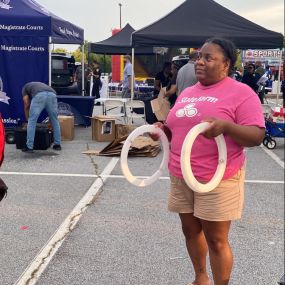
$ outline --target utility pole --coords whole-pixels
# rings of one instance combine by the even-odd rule
[[[120,3],[118,3],[120,11],[120,30],[122,27],[121,14],[121,10],[122,4]]]

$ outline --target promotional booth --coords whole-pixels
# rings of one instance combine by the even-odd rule
[[[51,13],[33,0],[7,0],[5,1],[0,1],[0,111],[5,127],[15,127],[25,119],[23,106],[22,93],[22,88],[25,83],[32,81],[38,81],[51,84],[51,44],[83,44],[84,40],[84,33],[82,29],[62,19]]]

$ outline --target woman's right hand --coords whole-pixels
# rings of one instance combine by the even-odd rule
[[[172,135],[172,134],[170,130],[167,125],[162,123],[163,122],[157,122],[153,124],[155,127],[159,128],[164,132],[167,137],[169,142],[171,141]],[[155,141],[159,140],[160,137],[159,134],[155,133],[150,133],[149,136]]]
[[[159,140],[160,136],[158,133],[149,133],[149,136],[155,141]],[[163,132],[164,130],[164,124],[160,122],[157,122],[153,124],[155,127],[161,129]]]

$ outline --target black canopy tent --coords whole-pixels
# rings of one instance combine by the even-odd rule
[[[239,49],[281,49],[283,44],[283,34],[268,30],[236,14],[212,0],[187,0],[168,14],[157,21],[143,28],[132,33],[131,43],[134,48],[151,46],[172,47],[191,47],[195,48],[200,47],[207,39],[215,36],[226,38],[232,40]],[[278,81],[280,86],[280,74],[282,57],[280,58],[279,73]],[[279,90],[277,93],[277,99]]]
[[[103,41],[98,42],[89,44],[89,52],[94,53],[101,54],[112,55],[131,54],[132,50],[131,41],[131,36],[134,31],[135,31],[131,25],[127,24],[121,31]],[[135,49],[135,54],[139,55],[141,54],[145,55],[150,54],[154,54],[153,48],[151,47],[139,47]]]
[[[136,48],[140,46],[155,46],[178,47],[200,47],[206,39],[214,36],[218,36],[230,39],[235,43],[238,48],[242,49],[253,48],[264,49],[281,48],[283,41],[283,35],[266,29],[240,16],[220,5],[212,0],[187,0],[167,15],[152,24],[137,31],[132,34],[132,46]]]

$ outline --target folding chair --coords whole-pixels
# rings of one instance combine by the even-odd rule
[[[146,124],[145,105],[143,101],[139,100],[131,100],[126,102],[126,115],[128,119],[128,123],[133,123],[133,120],[134,118],[139,119],[139,118],[144,119],[144,123]]]
[[[124,118],[124,122],[126,117],[125,106],[124,102],[117,100],[107,99],[109,100],[106,100],[104,105],[105,109],[105,114],[110,117],[117,118],[117,119]]]

